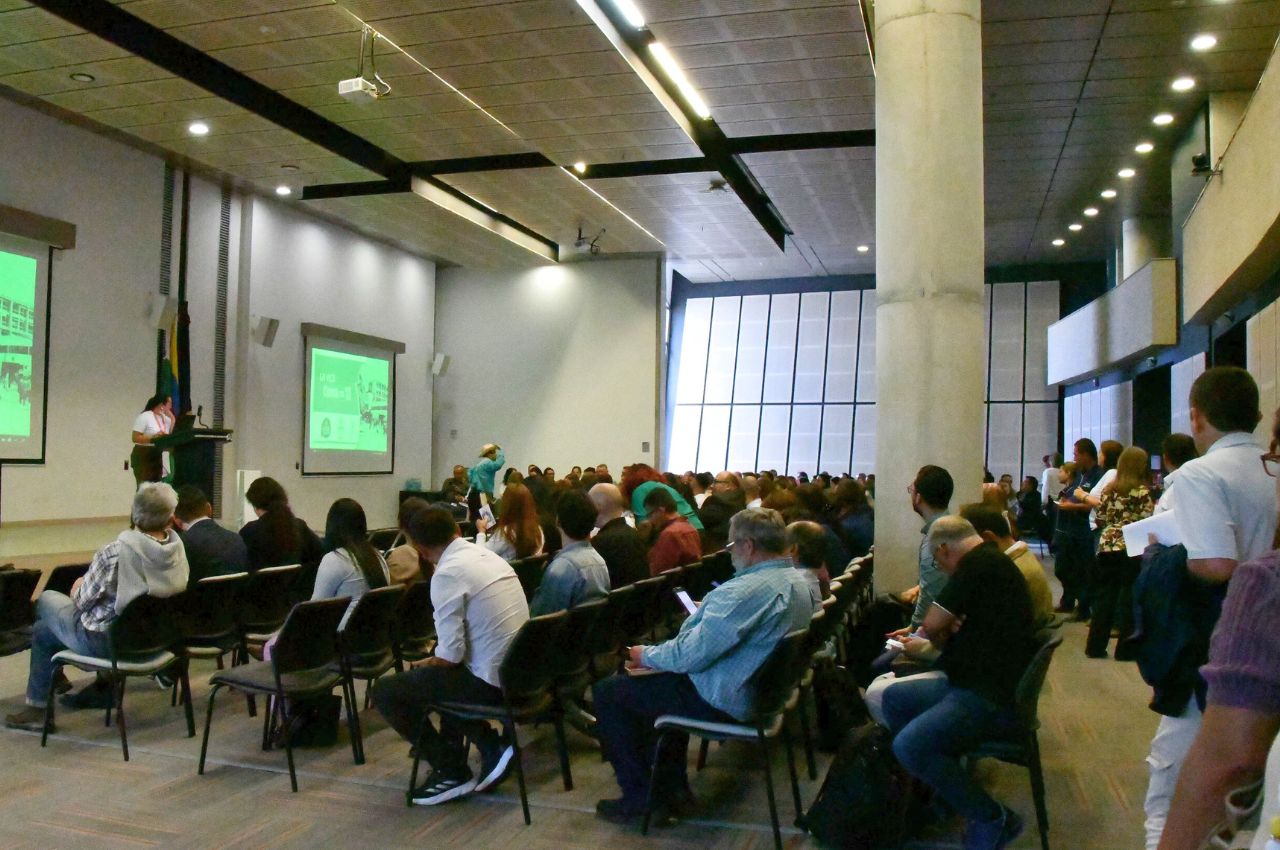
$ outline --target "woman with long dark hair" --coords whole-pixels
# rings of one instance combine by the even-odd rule
[[[340,498],[333,503],[327,515],[325,538],[331,549],[319,563],[312,600],[350,597],[351,602],[342,620],[343,625],[359,597],[369,590],[388,586],[390,579],[389,569],[381,554],[376,551],[369,541],[366,516],[361,505],[351,498]]]
[[[134,422],[132,432],[133,447],[130,458],[130,465],[138,486],[145,482],[162,480],[169,472],[168,454],[152,445],[155,439],[168,435],[172,430],[174,422],[171,397],[167,394],[161,393],[150,397]]]
[[[501,498],[499,516],[491,531],[486,521],[482,518],[477,521],[477,541],[508,561],[534,556],[543,553],[544,536],[540,527],[538,511],[530,490],[521,483],[512,483],[505,489]]]
[[[264,477],[253,481],[245,494],[258,518],[245,524],[239,531],[249,551],[251,569],[255,570],[265,567],[318,562],[324,553],[321,543],[305,522],[293,515],[284,489],[274,478]]]

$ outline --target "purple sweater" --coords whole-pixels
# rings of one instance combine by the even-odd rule
[[[1207,703],[1280,715],[1280,619],[1280,550],[1273,551],[1239,566],[1232,577],[1219,620],[1212,637],[1208,663],[1200,669],[1208,685]]]

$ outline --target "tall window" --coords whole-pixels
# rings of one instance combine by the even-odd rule
[[[876,398],[875,353],[875,290],[850,288],[827,291],[760,292],[759,285],[747,286],[745,295],[696,295],[713,284],[678,287],[672,302],[673,319],[665,465],[668,470],[775,469],[786,473],[871,473],[875,471]],[[987,286],[986,299],[989,346],[988,435],[986,449],[993,471],[1038,473],[1040,456],[1052,451],[1057,441],[1057,390],[1045,387],[1045,329],[1059,317],[1057,282]]]

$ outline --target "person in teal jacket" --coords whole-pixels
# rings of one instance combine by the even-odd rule
[[[701,532],[703,527],[696,510],[675,489],[664,483],[655,481],[646,481],[635,487],[631,495],[632,509],[637,521],[643,521],[648,517],[643,505],[646,495],[654,489],[664,489],[671,494],[676,504],[678,512],[685,517],[694,528]]]
[[[481,506],[492,503],[495,477],[506,461],[502,448],[495,443],[486,443],[479,453],[480,460],[471,468],[468,474],[469,490],[467,498],[470,516],[473,521],[478,517]]]

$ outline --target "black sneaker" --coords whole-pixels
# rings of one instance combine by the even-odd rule
[[[411,802],[415,805],[428,806],[437,805],[470,793],[476,788],[476,782],[469,768],[463,768],[460,772],[448,774],[433,770],[423,785],[412,793]]]
[[[60,704],[69,709],[105,709],[113,706],[114,702],[110,687],[99,687],[96,682],[86,686],[76,693],[70,693],[59,697]]]
[[[644,801],[632,801],[625,798],[598,800],[596,807],[596,815],[605,820],[616,823],[625,823],[644,816]]]
[[[492,788],[501,783],[510,772],[515,754],[514,748],[495,736],[486,740],[482,739],[475,743],[481,754],[480,777],[474,788],[475,792],[481,792]]]
[[[172,689],[176,681],[176,676],[166,671],[155,674],[151,677],[159,689],[164,690]]]

